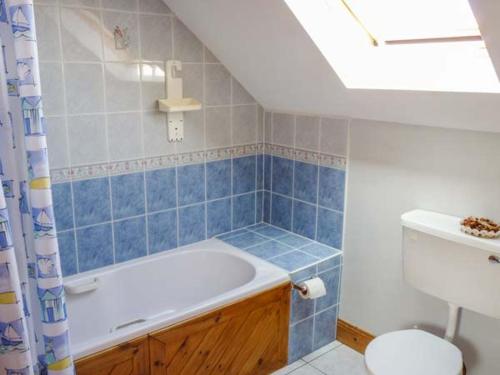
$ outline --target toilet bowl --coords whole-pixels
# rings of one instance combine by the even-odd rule
[[[369,374],[374,375],[462,375],[463,361],[461,351],[453,344],[439,337],[421,330],[415,329],[411,329],[392,332],[379,336],[370,342],[365,352],[365,364]]]

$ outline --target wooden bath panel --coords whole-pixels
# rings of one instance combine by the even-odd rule
[[[282,367],[287,363],[290,292],[289,283],[193,319],[154,333],[150,335],[150,353],[151,375],[187,375],[232,374],[236,375],[255,374],[268,374]]]
[[[89,356],[77,360],[75,364],[78,375],[207,375],[213,374],[248,375],[268,374],[286,365],[288,349],[288,330],[290,307],[290,284],[286,283],[276,287],[186,321],[182,322]]]
[[[76,371],[78,375],[149,375],[148,337],[146,336],[119,345],[109,349],[80,359],[75,362]]]

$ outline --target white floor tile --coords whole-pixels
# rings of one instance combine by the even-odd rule
[[[328,352],[341,345],[343,344],[338,341],[335,341],[331,343],[322,347],[311,353],[302,358],[305,362],[310,362],[322,355]]]
[[[300,359],[295,362],[287,366],[282,368],[279,370],[271,374],[274,375],[283,375],[288,374],[302,366],[306,364],[307,363]]]
[[[290,373],[289,375],[324,375],[324,374],[312,366],[308,364],[305,365]]]
[[[344,345],[341,345],[319,357],[311,362],[309,364],[318,369],[325,374],[332,375],[369,375],[364,364],[364,356]]]

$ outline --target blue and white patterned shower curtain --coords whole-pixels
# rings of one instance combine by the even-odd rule
[[[45,120],[43,116],[33,5],[32,0],[0,0],[0,44],[3,52],[0,61],[0,178],[4,189],[0,189],[0,375],[49,374],[75,374],[70,350],[66,308],[54,218],[45,132]]]

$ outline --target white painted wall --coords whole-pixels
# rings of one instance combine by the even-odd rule
[[[182,21],[205,43],[264,108],[281,112],[298,112],[329,116],[340,116],[406,123],[430,126],[500,132],[499,94],[486,94],[377,90],[347,90],[335,72],[290,10],[284,0],[164,0]],[[480,15],[481,27],[493,58],[500,58],[498,49],[500,37],[498,0],[472,0],[476,14]],[[368,63],[364,61],[352,61],[353,64]]]
[[[500,135],[476,132],[383,123],[364,120],[353,120],[351,125],[345,248],[345,263],[343,277],[341,318],[376,334],[412,326],[416,324],[442,334],[446,323],[447,306],[444,302],[423,294],[406,285],[402,278],[401,238],[400,215],[409,209],[420,208],[461,216],[475,214],[500,219]],[[500,374],[500,321],[469,312],[464,312],[459,332],[458,346],[464,351],[466,363],[471,375],[487,375]]]

